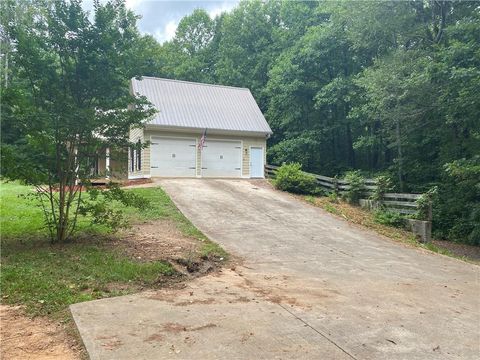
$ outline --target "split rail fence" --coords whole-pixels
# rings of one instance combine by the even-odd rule
[[[419,207],[417,201],[423,194],[399,193],[385,193],[382,200],[378,202],[390,211],[408,215],[414,215],[418,213]],[[349,182],[345,180],[325,176],[316,174],[306,173],[315,177],[320,187],[328,193],[334,192],[340,194],[345,193],[350,187]],[[365,190],[364,194],[366,198],[363,202],[368,207],[373,208],[379,205],[375,205],[373,201],[368,199],[377,187],[377,182],[373,179],[365,179]],[[270,178],[275,178],[277,170],[279,166],[276,166],[267,164],[265,167],[265,175]],[[430,205],[427,218],[423,220],[431,221],[431,205]]]

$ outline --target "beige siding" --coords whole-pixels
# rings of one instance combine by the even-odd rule
[[[135,169],[132,173],[131,168],[131,156],[129,151],[128,158],[128,173],[129,177],[140,177],[146,175],[150,173],[150,165],[149,161],[150,157],[149,154],[149,150],[149,148],[142,149],[141,159],[142,165],[142,169],[137,171],[135,166],[134,169]],[[136,128],[131,130],[129,138],[130,142],[137,142],[139,139],[143,143],[145,142],[144,131],[145,130]]]
[[[242,177],[250,177],[250,146],[261,147],[264,149],[264,162],[266,162],[266,139],[262,137],[236,136],[224,135],[207,135],[207,139],[241,140],[243,145],[242,152]],[[152,135],[153,136],[184,137],[185,138],[196,138],[197,145],[202,135],[201,133],[154,131],[147,129],[144,133],[144,137],[142,141],[149,141]],[[143,166],[142,167],[143,175],[150,175],[150,148],[145,148],[143,151],[142,162]],[[201,176],[201,151],[197,149],[197,162],[196,166],[197,168],[196,172],[197,176]],[[137,136],[134,141],[139,137]]]

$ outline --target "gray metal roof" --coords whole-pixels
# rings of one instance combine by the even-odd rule
[[[249,89],[165,79],[150,77],[142,77],[141,80],[131,79],[133,93],[145,96],[159,110],[149,124],[177,127],[253,132],[269,134],[271,130]]]

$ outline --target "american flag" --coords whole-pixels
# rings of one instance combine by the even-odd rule
[[[203,133],[198,145],[198,149],[201,151],[205,145],[207,129],[205,129],[204,133]]]

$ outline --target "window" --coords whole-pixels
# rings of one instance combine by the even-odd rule
[[[130,154],[130,171],[133,172],[135,171],[135,150],[133,146],[131,146],[129,150]]]
[[[139,171],[141,170],[141,143],[140,138],[137,142],[136,157],[136,170]]]

